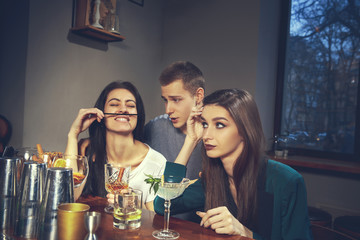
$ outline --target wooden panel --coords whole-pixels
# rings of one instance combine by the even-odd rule
[[[283,157],[277,157],[269,154],[269,158],[291,166],[298,167],[302,167],[316,169],[332,171],[337,172],[349,173],[356,174],[360,174],[360,162],[354,162],[334,160],[326,159],[314,158],[302,156],[289,156],[285,158]]]

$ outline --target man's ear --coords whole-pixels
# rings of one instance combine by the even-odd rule
[[[200,87],[196,90],[195,96],[196,100],[196,104],[198,105],[198,104],[202,103],[202,102],[204,98],[204,89]]]

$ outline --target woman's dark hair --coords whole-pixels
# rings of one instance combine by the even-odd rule
[[[230,89],[223,89],[215,92],[204,98],[204,106],[209,105],[216,105],[225,108],[229,113],[235,122],[240,136],[244,138],[244,147],[241,154],[234,164],[233,175],[233,180],[236,188],[237,196],[235,200],[237,203],[237,211],[236,216],[239,221],[249,228],[254,227],[256,223],[257,185],[257,180],[259,169],[261,166],[265,140],[263,132],[260,118],[256,104],[252,96],[246,90]],[[206,199],[205,206],[205,211],[220,206],[226,206],[230,207],[227,197],[227,193],[229,193],[229,183],[227,175],[220,159],[215,159],[207,157],[203,147],[203,168],[202,177],[205,188]]]
[[[133,132],[134,139],[136,140],[143,141],[144,136],[145,112],[143,102],[139,93],[135,86],[129,82],[124,82],[116,81],[107,85],[102,91],[96,102],[94,107],[104,111],[105,104],[109,93],[113,90],[118,89],[125,89],[129,91],[134,95],[136,103],[137,115],[137,124]],[[89,155],[91,159],[95,160],[95,165],[97,166],[95,171],[99,178],[101,184],[104,178],[104,165],[106,162],[106,130],[103,120],[101,123],[94,121],[89,128],[90,144]],[[92,186],[94,191],[97,187]],[[95,159],[93,158],[95,155]]]

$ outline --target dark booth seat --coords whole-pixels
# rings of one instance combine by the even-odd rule
[[[334,221],[334,229],[338,231],[342,232],[355,238],[356,239],[360,239],[360,216],[340,216],[342,217],[337,217]]]

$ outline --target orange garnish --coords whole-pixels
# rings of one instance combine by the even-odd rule
[[[57,158],[59,159],[56,159],[53,165],[55,167],[66,167],[66,160],[61,158]]]
[[[73,172],[74,184],[76,185],[81,183],[85,177],[86,176],[82,174],[77,172]]]

